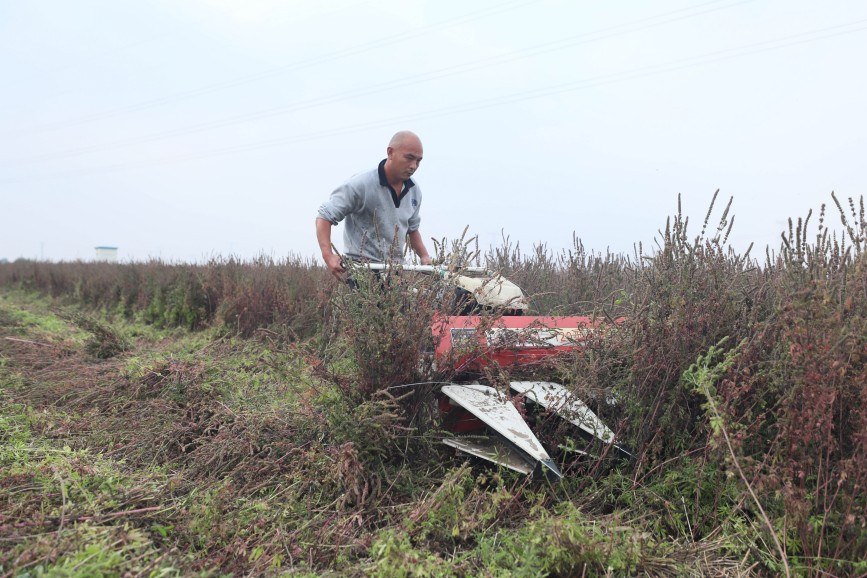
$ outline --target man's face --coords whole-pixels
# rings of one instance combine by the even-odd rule
[[[407,138],[396,147],[388,147],[387,154],[394,175],[399,176],[402,180],[406,180],[410,178],[418,168],[423,156],[423,150],[419,139]]]

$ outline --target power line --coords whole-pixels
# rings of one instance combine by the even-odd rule
[[[116,109],[47,124],[30,129],[11,131],[0,134],[5,137],[15,137],[52,131],[73,127],[177,102],[221,90],[276,76],[286,72],[314,66],[349,56],[361,54],[372,50],[431,33],[538,2],[540,0],[512,0],[498,4],[492,8],[486,8],[430,25],[421,27],[343,49],[338,50],[264,71],[227,80],[122,107]]]
[[[176,22],[159,32],[137,40],[123,43],[119,45],[108,47],[102,50],[100,55],[76,60],[74,65],[62,64],[46,69],[37,69],[33,71],[38,75],[43,75],[70,69],[80,69],[83,63],[97,63],[117,59],[122,52],[166,38],[176,35],[180,31],[185,31],[190,25],[186,22]],[[351,4],[332,9],[322,13],[328,15],[344,10],[370,3],[374,0],[359,0]],[[197,14],[196,24],[218,19],[212,14],[204,18]],[[270,23],[276,20],[273,16],[279,7],[273,7],[265,13],[268,17]],[[5,86],[8,90],[16,87],[16,82]],[[283,18],[275,18],[279,21],[287,19]],[[21,84],[20,79],[17,84]]]
[[[363,123],[356,125],[267,140],[149,161],[142,163],[123,163],[72,171],[67,171],[30,179],[12,179],[0,181],[5,184],[116,172],[139,168],[175,164],[264,149],[359,132],[405,122],[423,120],[508,104],[650,76],[809,43],[867,30],[867,19],[852,22],[703,54],[698,56],[682,58],[665,63],[618,73],[613,73],[510,94],[418,113]]]
[[[753,0],[743,0],[703,10],[698,10],[724,1],[713,0],[694,7],[676,10],[649,17],[516,50],[486,58],[382,83],[368,87],[301,101],[262,111],[254,112],[135,137],[54,152],[27,158],[15,159],[8,161],[15,165],[29,164],[59,159],[156,141],[263,119],[346,100],[350,98],[375,94],[424,82],[503,64],[535,56],[652,28],[744,4]]]

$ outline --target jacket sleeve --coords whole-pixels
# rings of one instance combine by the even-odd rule
[[[415,203],[413,203],[413,211],[408,220],[407,232],[412,232],[418,230],[420,226],[420,212],[422,197],[420,189],[411,193],[414,197]]]
[[[351,181],[347,181],[332,192],[328,200],[319,207],[317,216],[330,222],[335,225],[344,219],[348,215],[360,211],[362,207],[363,199],[359,189],[353,185]]]

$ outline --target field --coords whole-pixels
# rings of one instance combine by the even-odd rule
[[[567,477],[557,485],[469,461],[444,445],[431,402],[436,382],[452,379],[455,368],[425,356],[432,311],[442,295],[436,279],[404,273],[387,293],[364,287],[352,294],[314,261],[217,258],[206,264],[43,262],[0,263],[0,576],[867,576],[867,222],[862,199],[831,207],[845,234],[830,234],[824,212],[793,221],[778,250],[758,257],[733,252],[725,243],[733,220],[727,206],[715,225],[709,214],[696,234],[679,214],[666,223],[654,250],[626,256],[588,253],[577,239],[571,250],[556,254],[537,246],[527,253],[508,242],[481,254],[465,240],[437,243],[438,259],[447,264],[482,263],[520,285],[532,298],[532,313],[626,320],[572,355],[526,372],[563,383],[591,405],[635,456],[628,461],[601,450],[581,457],[569,432],[546,422],[542,436]],[[491,370],[488,380],[499,385],[519,375]]]

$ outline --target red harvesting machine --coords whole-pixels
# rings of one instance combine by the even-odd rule
[[[436,266],[403,266],[404,270],[439,275],[453,289],[462,315],[435,314],[432,329],[436,344],[436,359],[441,362],[447,360],[461,380],[440,385],[438,402],[445,429],[456,435],[443,439],[444,443],[460,451],[519,472],[556,480],[562,477],[561,471],[532,430],[526,418],[528,406],[567,421],[581,437],[612,446],[621,455],[629,456],[629,452],[616,443],[614,434],[581,399],[563,385],[549,381],[509,381],[509,391],[503,391],[483,382],[485,369],[494,366],[509,370],[519,369],[521,374],[532,374],[533,368],[583,346],[589,337],[611,331],[617,325],[579,316],[526,316],[529,305],[523,291],[512,282],[483,268],[465,268],[455,271]],[[372,269],[385,269],[380,265],[371,265]]]

